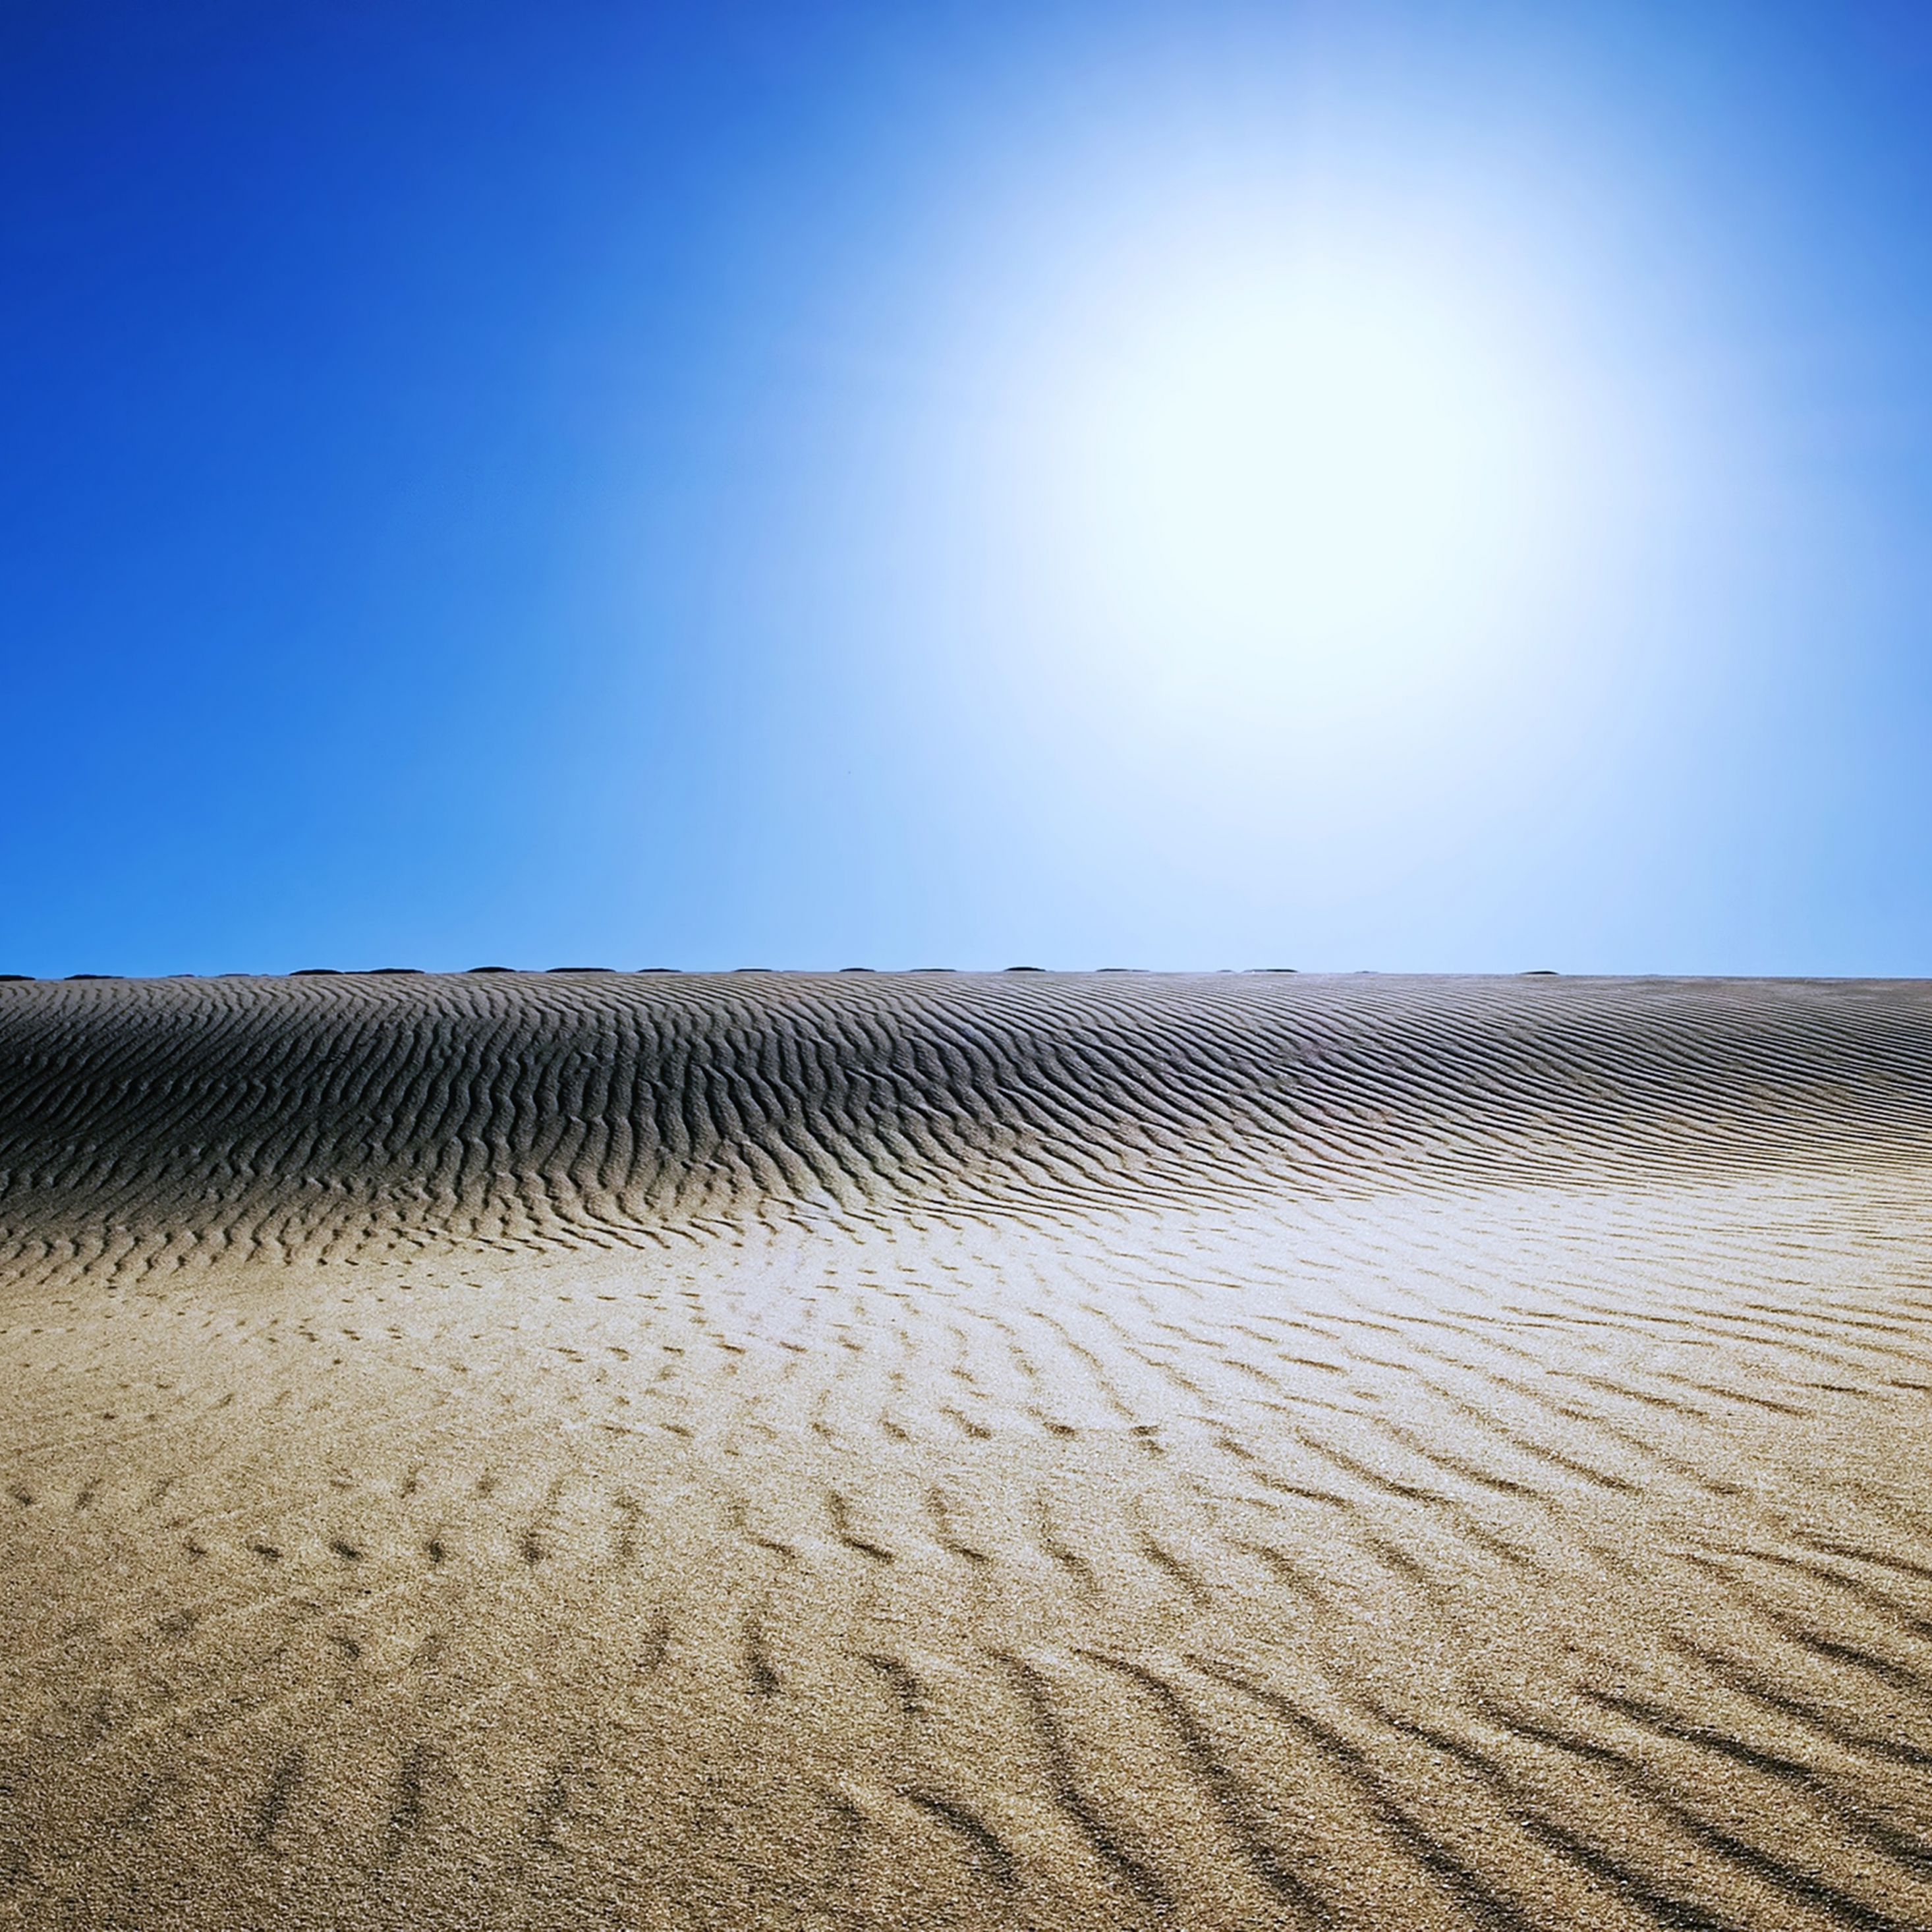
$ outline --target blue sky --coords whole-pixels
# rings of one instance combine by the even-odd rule
[[[11,6],[0,12],[0,968],[43,975],[417,964],[1140,966],[1925,974],[1932,952],[1932,15],[1881,4],[171,4]]]

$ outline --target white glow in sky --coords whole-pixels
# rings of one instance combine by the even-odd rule
[[[1159,294],[1118,321],[1104,351],[1074,376],[1058,420],[1054,529],[1069,590],[1120,649],[1330,695],[1429,668],[1432,659],[1478,647],[1503,620],[1534,559],[1540,502],[1536,427],[1522,382],[1513,384],[1496,346],[1426,290],[1342,260],[1234,262]]]
[[[1251,822],[1304,808],[1318,772],[1338,778],[1341,810],[1359,824],[1367,787],[1379,812],[1398,796],[1439,816],[1442,786],[1510,784],[1525,743],[1555,744],[1533,717],[1557,681],[1590,673],[1587,637],[1606,558],[1630,548],[1631,440],[1575,319],[1574,293],[1537,266],[1535,214],[1471,186],[1456,199],[1442,181],[1398,195],[1282,156],[1160,182],[1133,168],[1076,170],[1015,218],[1025,246],[982,252],[965,361],[998,428],[982,450],[997,538],[969,566],[1002,599],[1014,705],[1059,706],[1072,734],[1176,796],[1221,797]]]

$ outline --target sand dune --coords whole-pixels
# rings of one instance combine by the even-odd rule
[[[1932,991],[1912,984],[1156,976],[559,974],[0,986],[0,1922],[80,1926],[1921,1928],[1932,1908]]]

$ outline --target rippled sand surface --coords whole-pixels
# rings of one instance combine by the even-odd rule
[[[1932,1922],[1932,992],[1906,984],[1044,975],[782,975],[392,976],[0,986],[0,1920],[73,1927],[1181,1927],[1904,1928]]]

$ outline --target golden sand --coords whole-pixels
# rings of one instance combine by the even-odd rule
[[[1908,984],[1118,976],[513,975],[9,985],[0,997],[0,1922],[80,1927],[1183,1927],[1900,1928],[1932,1925],[1932,992]]]

